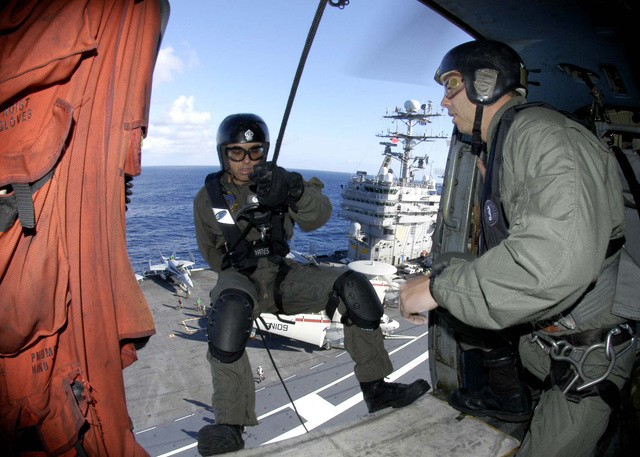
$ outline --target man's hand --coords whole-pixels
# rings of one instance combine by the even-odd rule
[[[304,182],[302,177],[299,173],[289,172],[283,168],[276,166],[271,162],[255,164],[253,171],[249,176],[257,185],[256,194],[261,205],[274,208],[286,205],[291,207],[295,210],[295,203],[301,198],[304,188]]]
[[[419,314],[434,309],[438,306],[431,294],[429,290],[430,276],[421,276],[408,281],[401,287],[399,297],[399,306],[402,316],[410,322],[414,324],[426,324],[428,321],[426,316]]]
[[[477,167],[479,170],[483,179],[483,181],[486,180],[486,166],[483,161],[479,156],[476,161]]]

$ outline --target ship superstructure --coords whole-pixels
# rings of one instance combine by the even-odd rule
[[[433,112],[431,101],[425,105],[409,99],[404,105],[404,109],[397,108],[383,117],[393,122],[394,128],[376,136],[389,139],[380,143],[384,148],[382,165],[376,176],[370,176],[364,171],[358,171],[343,188],[341,216],[351,221],[347,257],[351,260],[374,260],[399,265],[409,260],[426,256],[431,248],[431,235],[434,229],[440,198],[434,177],[426,175],[416,180],[416,171],[430,165],[429,156],[414,156],[414,148],[422,142],[449,139],[445,134],[419,133],[431,124],[432,118],[442,114]],[[394,160],[400,161],[400,175],[395,175],[391,166]],[[393,151],[396,146],[402,146],[402,151]],[[405,129],[399,130],[403,124]]]

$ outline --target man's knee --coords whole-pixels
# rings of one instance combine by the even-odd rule
[[[365,275],[352,271],[348,271],[339,277],[333,285],[334,293],[338,295],[343,302],[346,308],[346,312],[343,318],[343,324],[350,325],[354,324],[359,327],[368,330],[374,330],[378,328],[380,323],[380,319],[383,315],[383,307],[372,285]]]
[[[242,356],[251,333],[252,326],[253,302],[249,295],[239,289],[228,289],[223,291],[212,305],[207,328],[209,350],[213,358],[223,363],[231,363],[237,361]]]

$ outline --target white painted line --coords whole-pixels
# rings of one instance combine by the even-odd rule
[[[295,374],[291,376],[284,379],[283,378],[283,382],[291,379],[296,377],[297,375]]]
[[[155,427],[153,427],[136,432],[135,433],[136,435],[139,434],[153,430],[157,428],[157,427],[153,426]]]
[[[314,366],[310,367],[310,370],[314,370],[313,369],[321,366],[326,362],[323,362],[319,364]]]
[[[354,406],[363,400],[362,392],[358,393],[336,406],[321,398],[317,394],[353,376],[353,372],[336,380],[295,401],[299,414],[307,419],[306,425],[307,431],[318,427],[338,415]],[[428,359],[427,351],[390,374],[387,378],[392,382]],[[263,444],[268,444],[301,435],[306,432],[305,428],[301,425]],[[197,442],[191,444],[156,457],[169,457],[191,449],[197,446]],[[290,402],[259,417],[258,420],[268,417],[287,408],[293,409]],[[391,355],[401,350],[427,335],[428,331],[389,353]],[[336,356],[337,357],[344,355],[346,351]],[[137,433],[154,429],[154,427]]]
[[[361,392],[354,395],[338,405],[334,405],[320,397],[317,393],[325,389],[326,387],[309,394],[295,401],[296,407],[300,415],[306,419],[305,425],[300,425],[291,430],[282,434],[263,444],[268,444],[295,437],[320,426],[364,400]],[[428,353],[426,352],[386,377],[392,382],[413,369],[428,359]]]
[[[195,415],[195,413],[188,415],[174,420],[174,422],[176,422],[186,419],[186,418],[191,417]]]
[[[167,457],[178,454],[185,451],[193,448],[197,446],[197,442],[190,444],[181,448],[176,449],[167,453],[160,455],[156,457]]]

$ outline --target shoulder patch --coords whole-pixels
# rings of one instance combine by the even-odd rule
[[[228,206],[231,211],[232,212],[236,212],[235,211],[237,207],[237,199],[234,194],[228,191],[224,194],[224,197]]]
[[[489,226],[495,226],[499,219],[499,212],[498,208],[494,202],[490,200],[486,200],[484,208],[484,213],[485,219]]]

